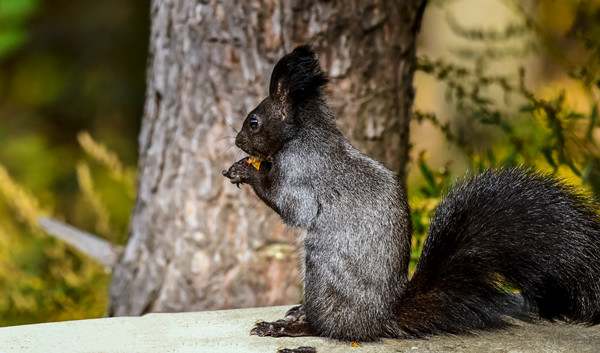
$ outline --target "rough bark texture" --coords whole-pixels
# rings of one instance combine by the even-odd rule
[[[294,233],[284,228],[276,214],[264,206],[248,187],[237,190],[220,175],[220,171],[241,156],[233,146],[234,127],[239,127],[247,112],[265,96],[270,70],[278,58],[298,44],[311,42],[320,54],[322,64],[332,78],[330,97],[340,125],[357,146],[403,175],[408,157],[409,120],[413,97],[412,80],[415,62],[415,43],[425,0],[314,1],[268,0],[231,1],[153,0],[152,5],[152,24],[146,107],[140,137],[139,185],[137,202],[132,219],[130,239],[113,275],[110,314],[115,315],[136,315],[152,311],[175,311],[256,306],[297,302],[300,297]]]

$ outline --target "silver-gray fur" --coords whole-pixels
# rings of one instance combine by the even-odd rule
[[[337,128],[321,91],[327,81],[313,52],[304,45],[278,61],[271,78],[270,95],[250,113],[236,139],[236,146],[264,161],[257,171],[245,158],[233,164],[224,174],[234,183],[250,184],[258,196],[277,212],[287,225],[304,229],[304,306],[291,311],[285,319],[270,323],[259,323],[252,333],[271,336],[316,334],[345,340],[372,340],[382,337],[420,337],[444,333],[456,334],[506,326],[505,316],[520,314],[594,324],[600,323],[600,224],[594,203],[553,178],[524,169],[491,170],[464,181],[451,190],[436,210],[422,256],[412,280],[408,280],[411,238],[410,218],[406,195],[394,173],[354,148]],[[510,287],[519,289],[519,295],[509,291]]]

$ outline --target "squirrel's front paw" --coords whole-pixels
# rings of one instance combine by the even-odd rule
[[[248,161],[249,156],[235,163],[226,171],[222,171],[222,175],[230,179],[230,182],[238,186],[243,183],[248,183],[252,178],[256,170]]]

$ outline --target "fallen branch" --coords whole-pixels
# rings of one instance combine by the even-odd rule
[[[65,223],[46,217],[38,218],[39,225],[49,234],[67,243],[100,263],[110,270],[117,261],[123,247],[113,244],[93,234],[83,231]]]

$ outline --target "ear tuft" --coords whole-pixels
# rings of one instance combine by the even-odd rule
[[[274,68],[271,76],[269,94],[274,97],[280,97],[286,100],[290,100],[294,105],[310,98],[321,96],[321,90],[329,80],[321,68],[315,52],[307,45],[303,45],[296,48],[290,53],[281,58]]]

